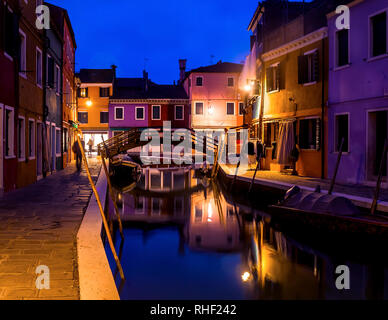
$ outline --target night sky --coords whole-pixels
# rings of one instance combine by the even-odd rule
[[[258,0],[245,0],[241,1],[227,0],[117,0],[113,1],[93,0],[49,0],[49,2],[62,7],[68,10],[75,34],[78,47],[76,55],[76,70],[83,68],[109,68],[113,63],[118,66],[117,73],[118,77],[141,77],[145,65],[151,79],[160,84],[170,84],[179,77],[178,58],[188,58],[188,69],[219,62],[219,60],[238,63],[243,61],[249,52],[249,34],[247,27],[257,6]]]

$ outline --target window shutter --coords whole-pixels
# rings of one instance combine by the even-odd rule
[[[20,42],[21,40],[19,32],[19,20],[18,16],[14,13],[15,14],[12,14],[12,22],[13,42],[13,51],[14,55],[17,59],[17,61],[20,61]]]
[[[303,55],[298,57],[298,83],[301,84],[305,83],[307,67],[307,61],[306,56]]]
[[[81,97],[81,88],[78,87],[77,90],[77,97]]]
[[[88,87],[86,87],[85,90],[85,97],[89,97],[88,94]]]
[[[266,71],[266,82],[267,92],[269,92],[273,91],[272,84],[273,84],[272,73],[272,68],[267,68]]]
[[[314,52],[312,60],[313,60],[313,81],[319,81],[319,52],[317,51],[315,52]]]

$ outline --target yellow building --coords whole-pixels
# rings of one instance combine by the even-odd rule
[[[323,155],[325,146],[322,140],[326,134],[324,128],[326,117],[327,89],[328,85],[326,68],[328,59],[327,27],[323,27],[315,31],[267,52],[262,55],[264,63],[263,73],[264,81],[264,101],[262,115],[263,142],[267,147],[263,165],[266,170],[281,171],[293,166],[291,154],[296,145],[299,152],[299,157],[295,167],[299,175],[317,177],[326,176],[326,167]]]
[[[115,76],[115,65],[110,69],[81,69],[79,73],[76,75],[79,81],[79,85],[77,94],[78,100],[78,118],[79,126],[84,135],[84,139],[87,149],[89,149],[88,141],[93,141],[93,151],[96,152],[96,145],[103,141],[101,139],[108,140],[109,122],[109,114],[108,110],[109,104],[109,98],[113,93],[113,84]]]

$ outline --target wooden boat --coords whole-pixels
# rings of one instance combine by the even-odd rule
[[[114,187],[121,190],[129,188],[132,188],[133,184],[138,182],[141,176],[141,166],[137,163],[133,161],[130,157],[117,157],[112,159],[110,163],[111,178],[112,184]]]
[[[273,205],[269,206],[269,211],[271,215],[280,221],[292,225],[297,228],[300,227],[314,229],[320,231],[338,234],[342,234],[363,235],[373,237],[388,237],[388,218],[381,216],[362,213],[349,199],[333,195],[323,194],[319,192],[302,191],[297,187],[292,187],[286,194],[285,198],[277,205]]]

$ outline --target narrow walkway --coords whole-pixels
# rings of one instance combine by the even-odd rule
[[[25,188],[6,194],[0,201],[0,299],[79,299],[79,292],[76,244],[76,236],[92,191],[91,191],[85,169],[80,173],[76,172],[75,165],[71,163],[69,167],[51,176]],[[38,265],[45,265],[49,267],[50,273],[50,290],[37,290],[35,284],[37,277],[35,272]],[[93,177],[96,181],[100,166],[96,159],[89,159],[89,163]]]
[[[301,187],[315,189],[316,185],[320,185],[322,190],[328,190],[330,186],[330,180],[306,177],[295,176],[279,173],[281,172],[268,171],[262,170],[264,171],[257,171],[256,178],[256,182],[266,182],[276,184],[283,189],[288,189],[290,185],[297,185]],[[334,188],[333,192],[339,194],[345,194],[353,197],[369,199],[371,202],[374,196],[375,187],[356,184],[341,184],[337,183]],[[379,199],[380,202],[388,202],[388,190],[382,186]],[[235,166],[229,165],[221,165],[225,172],[231,175],[235,175]],[[241,172],[237,175],[242,178],[252,179],[255,170],[250,170],[242,174]]]

